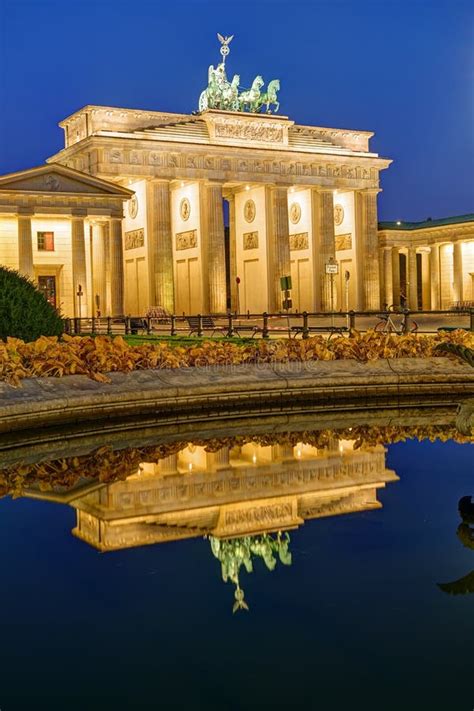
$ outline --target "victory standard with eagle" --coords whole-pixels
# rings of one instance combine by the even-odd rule
[[[223,61],[215,67],[211,65],[208,71],[208,86],[201,94],[199,100],[199,112],[211,108],[216,109],[257,113],[263,111],[269,114],[272,113],[271,105],[276,113],[279,109],[279,103],[276,95],[280,88],[280,81],[276,79],[269,82],[266,91],[262,92],[264,81],[261,75],[256,76],[250,88],[239,92],[240,84],[240,76],[235,74],[231,82],[228,81],[225,68],[225,61],[230,51],[229,45],[235,35],[226,36],[216,33],[221,44],[220,53]]]

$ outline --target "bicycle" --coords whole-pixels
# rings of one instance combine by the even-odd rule
[[[392,319],[392,313],[401,313],[392,305],[390,305],[385,313],[379,314],[380,321],[375,325],[374,329],[376,332],[387,333],[396,333],[401,335],[409,332],[413,333],[418,330],[418,323],[412,319],[409,320],[404,313],[401,321],[397,323]]]

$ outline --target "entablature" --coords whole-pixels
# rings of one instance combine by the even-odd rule
[[[427,246],[438,244],[474,240],[474,220],[470,223],[452,224],[448,226],[444,226],[417,230],[379,230],[378,235],[380,247],[397,247],[402,248]]]
[[[252,149],[252,154],[246,147],[212,146],[191,146],[178,143],[150,147],[150,142],[135,138],[118,138],[91,136],[87,140],[60,152],[48,159],[49,163],[61,163],[79,170],[87,170],[108,180],[123,181],[157,177],[170,180],[195,180],[206,179],[230,182],[288,183],[310,186],[324,185],[335,188],[358,189],[379,187],[379,172],[390,165],[391,160],[367,155],[311,155],[280,150],[279,156],[267,149]]]

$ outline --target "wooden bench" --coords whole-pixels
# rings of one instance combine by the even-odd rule
[[[207,332],[211,331],[211,336],[217,333],[227,336],[229,332],[229,326],[224,324],[216,324],[212,316],[187,316],[185,319],[189,327],[189,335],[196,333],[199,335],[206,331]],[[258,333],[262,333],[262,328],[257,325],[250,325],[237,324],[233,321],[232,326],[232,332],[241,338],[241,332],[250,332],[252,338]]]
[[[251,339],[258,333],[260,333],[264,330],[260,326],[256,325],[243,325],[241,324],[235,325],[233,323],[232,328],[239,338],[240,336],[240,332],[247,332],[251,333]]]
[[[350,329],[346,326],[308,326],[306,330],[307,333],[320,333],[329,332],[329,339],[335,334],[342,335]],[[303,334],[305,332],[305,328],[302,326],[292,326],[290,331],[294,332],[295,339],[299,333]]]
[[[185,319],[189,327],[189,333],[190,337],[194,333],[201,335],[202,332],[207,331],[211,331],[212,337],[217,332],[226,335],[227,333],[227,327],[223,325],[217,325],[211,316],[186,316]]]

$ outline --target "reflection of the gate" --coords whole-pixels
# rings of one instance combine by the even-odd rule
[[[155,464],[143,462],[136,473],[127,479],[78,496],[69,502],[77,511],[76,536],[103,551],[188,538],[209,534],[221,538],[252,535],[296,528],[309,519],[374,509],[381,506],[377,499],[377,490],[398,479],[395,473],[385,468],[385,449],[380,445],[362,450],[354,450],[352,441],[334,439],[329,447],[320,449],[301,443],[294,447],[281,445],[264,446],[251,443],[230,449],[226,446],[215,452],[206,452],[203,447],[191,445]]]

